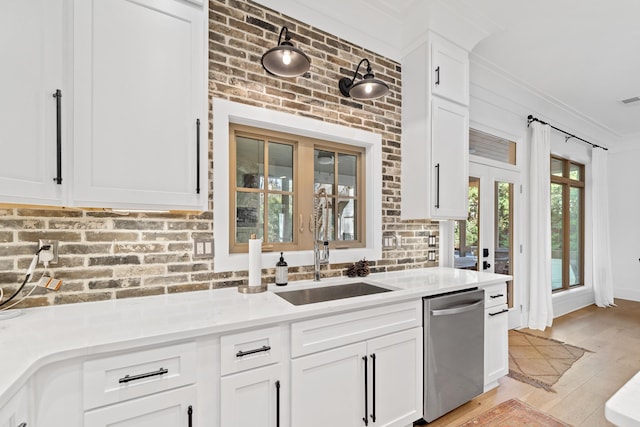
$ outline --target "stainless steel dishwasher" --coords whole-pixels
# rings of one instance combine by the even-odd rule
[[[484,368],[484,290],[472,289],[423,299],[424,333],[424,420],[430,422],[470,400],[483,392]]]

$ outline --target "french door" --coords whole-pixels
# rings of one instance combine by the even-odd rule
[[[520,183],[520,174],[516,171],[470,162],[469,169],[469,210],[467,220],[456,221],[454,233],[454,266],[458,268],[510,275],[514,276],[514,280],[507,282],[507,299],[509,308],[514,307],[514,282],[517,282],[517,264],[520,251],[518,225],[516,220],[519,207]]]

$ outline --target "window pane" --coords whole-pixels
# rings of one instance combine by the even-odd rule
[[[319,150],[315,149],[314,152],[314,188],[316,192],[321,188],[326,188],[327,194],[331,195],[334,194],[333,189],[335,183],[334,164],[334,152]]]
[[[255,233],[258,238],[263,238],[264,198],[263,193],[250,192],[236,192],[236,242],[243,243],[247,243],[251,235]]]
[[[582,169],[581,165],[570,163],[569,176],[570,179],[575,180],[582,180]]]
[[[469,181],[468,198],[469,202],[468,209],[468,217],[466,221],[456,221],[454,231],[454,242],[455,246],[454,267],[473,270],[478,270],[478,261],[479,216],[480,198],[479,188],[480,182],[479,178],[469,177]]]
[[[338,196],[345,196],[356,197],[357,172],[357,158],[355,155],[339,154],[338,157]]]
[[[269,142],[268,150],[269,156],[268,171],[269,177],[268,190],[289,191],[294,191],[293,184],[293,145]]]
[[[469,129],[469,154],[498,161],[512,165],[516,165],[516,143],[490,134],[473,129]]]
[[[551,221],[552,267],[552,290],[561,289],[563,286],[562,272],[563,254],[563,199],[562,195],[563,189],[563,185],[551,183]]]
[[[278,194],[269,194],[268,199],[268,242],[293,242],[293,196]]]
[[[581,261],[581,256],[580,251],[582,246],[581,241],[582,228],[580,211],[582,204],[582,189],[572,187],[570,190],[570,208],[569,212],[570,218],[570,228],[569,245],[570,249],[569,286],[580,284],[582,284],[582,279],[581,274],[582,270]]]
[[[343,199],[338,201],[338,240],[356,240],[357,238],[356,232],[357,228],[356,223],[357,219],[356,212],[356,205],[354,199],[349,199],[347,200]]]
[[[551,175],[563,177],[563,173],[564,161],[560,159],[552,158],[551,159]]]
[[[255,139],[242,137],[236,137],[236,181],[238,187],[264,189],[264,141]]]
[[[513,184],[505,182],[495,182],[495,189],[497,197],[496,203],[495,222],[496,220],[495,228],[496,234],[495,245],[495,265],[494,272],[502,274],[511,274],[512,220],[512,206]]]

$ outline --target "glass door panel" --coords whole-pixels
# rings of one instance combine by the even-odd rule
[[[454,251],[454,267],[462,269],[479,270],[478,257],[480,222],[480,178],[473,177],[469,177],[468,197],[469,203],[467,220],[460,220],[455,222],[454,235],[455,248]]]
[[[513,275],[513,242],[514,236],[513,229],[514,223],[513,219],[514,193],[514,184],[509,182],[495,181],[494,193],[495,197],[495,201],[494,228],[495,232],[494,245],[494,272],[500,274]],[[508,306],[513,308],[513,280],[507,283]]]

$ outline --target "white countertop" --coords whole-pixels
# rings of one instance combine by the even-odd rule
[[[241,294],[234,288],[115,300],[25,309],[19,317],[0,321],[0,407],[40,368],[50,363],[75,357],[172,341],[266,325],[281,322],[404,301],[472,287],[503,283],[512,277],[503,275],[448,268],[431,268],[372,274],[365,278],[352,278],[324,279],[320,282],[304,281],[294,282],[285,287],[269,286],[269,291],[256,294]],[[397,289],[397,291],[298,306],[294,306],[272,292],[338,284],[355,281],[363,281]]]
[[[607,420],[618,426],[640,426],[640,406],[637,404],[640,400],[640,371],[634,376],[612,396],[605,404],[605,416]]]

